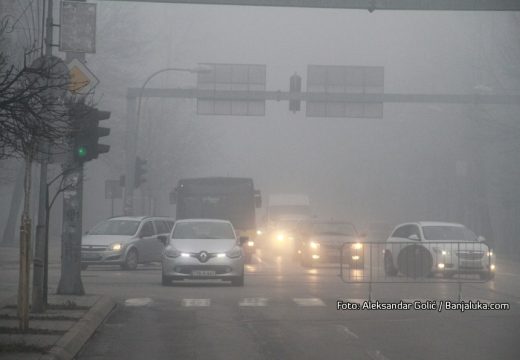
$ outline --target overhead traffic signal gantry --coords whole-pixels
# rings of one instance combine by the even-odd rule
[[[109,128],[99,126],[100,121],[109,119],[111,114],[109,111],[102,111],[90,106],[80,103],[78,103],[71,106],[70,111],[70,115],[72,119],[73,127],[72,143],[74,159],[79,163],[83,163],[98,158],[99,154],[107,153],[110,149],[110,146],[105,144],[99,144],[99,139],[110,134]]]

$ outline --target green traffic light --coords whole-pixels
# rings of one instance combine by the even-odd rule
[[[81,158],[86,156],[87,155],[87,151],[85,147],[79,147],[77,150],[77,156]]]

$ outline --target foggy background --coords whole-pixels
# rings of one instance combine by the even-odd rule
[[[168,194],[180,178],[207,176],[233,176],[252,177],[266,204],[269,193],[288,192],[306,193],[310,196],[314,214],[320,217],[351,220],[360,229],[372,221],[384,221],[394,225],[400,222],[419,220],[436,220],[462,222],[477,233],[496,240],[499,251],[520,255],[517,237],[520,209],[518,186],[519,178],[518,106],[385,103],[382,119],[305,118],[305,101],[300,112],[293,114],[288,109],[288,102],[266,102],[266,117],[197,116],[195,100],[143,98],[137,155],[148,160],[148,181],[136,193],[136,213],[174,216],[174,208],[168,202]],[[346,65],[383,66],[385,70],[385,93],[469,94],[516,93],[520,90],[520,19],[519,14],[491,12],[374,12],[346,10],[299,9],[196,5],[144,4],[102,1],[98,3],[96,54],[87,55],[87,65],[101,81],[96,90],[98,108],[112,112],[112,117],[102,125],[111,127],[111,135],[100,141],[111,145],[111,152],[85,165],[84,230],[110,215],[110,200],[104,200],[104,181],[117,178],[125,172],[126,91],[128,87],[140,87],[151,73],[167,67],[194,67],[199,63],[264,64],[268,67],[266,90],[288,90],[290,76],[296,72],[303,78],[302,91],[306,90],[307,65]],[[1,162],[2,169],[0,225],[5,226],[17,163]],[[196,83],[196,74],[168,72],[154,78],[146,87],[193,87]],[[51,234],[59,236],[61,229],[61,197],[51,213]],[[122,200],[115,200],[116,214],[122,214]],[[23,26],[14,33],[24,40]],[[12,12],[19,11],[19,4],[12,2]]]

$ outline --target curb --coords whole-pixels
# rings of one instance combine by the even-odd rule
[[[69,360],[73,359],[83,346],[89,339],[102,322],[117,304],[110,298],[103,295],[88,312],[65,334],[54,344],[48,353],[40,357],[41,360]]]

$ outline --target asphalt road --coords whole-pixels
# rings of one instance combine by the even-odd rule
[[[367,285],[343,283],[338,276],[338,269],[334,266],[323,266],[308,270],[282,257],[258,256],[254,264],[247,266],[246,284],[244,288],[236,288],[224,283],[181,283],[177,286],[161,287],[159,267],[152,265],[133,272],[94,267],[84,273],[84,281],[87,291],[109,293],[118,298],[120,304],[80,353],[80,359],[269,359],[520,359],[520,267],[514,263],[503,263],[495,280],[485,284],[468,284],[463,286],[462,300],[478,300],[488,303],[504,302],[510,304],[510,310],[437,311],[433,310],[337,310],[337,300],[343,300],[361,304],[369,298]],[[397,301],[458,300],[458,286],[441,283],[424,285],[408,284],[377,284],[373,286],[372,301]]]
[[[520,263],[499,261],[496,280],[483,284],[467,284],[463,286],[462,300],[478,300],[488,303],[509,303],[510,310],[436,311],[432,310],[337,310],[337,300],[362,304],[368,297],[368,286],[364,284],[345,284],[338,276],[338,269],[334,266],[322,266],[312,269],[303,268],[289,259],[264,255],[255,258],[255,263],[246,266],[246,283],[244,288],[233,287],[226,283],[180,283],[176,286],[161,287],[159,264],[141,266],[135,271],[122,271],[117,267],[92,266],[82,274],[87,293],[107,294],[117,299],[119,305],[80,352],[78,359],[370,359],[520,359]],[[459,288],[440,279],[438,283],[424,285],[410,284],[373,284],[372,301],[425,301],[457,300]],[[3,294],[16,289],[17,266],[0,266],[0,290]],[[59,266],[53,265],[50,272],[51,284],[58,282]]]

